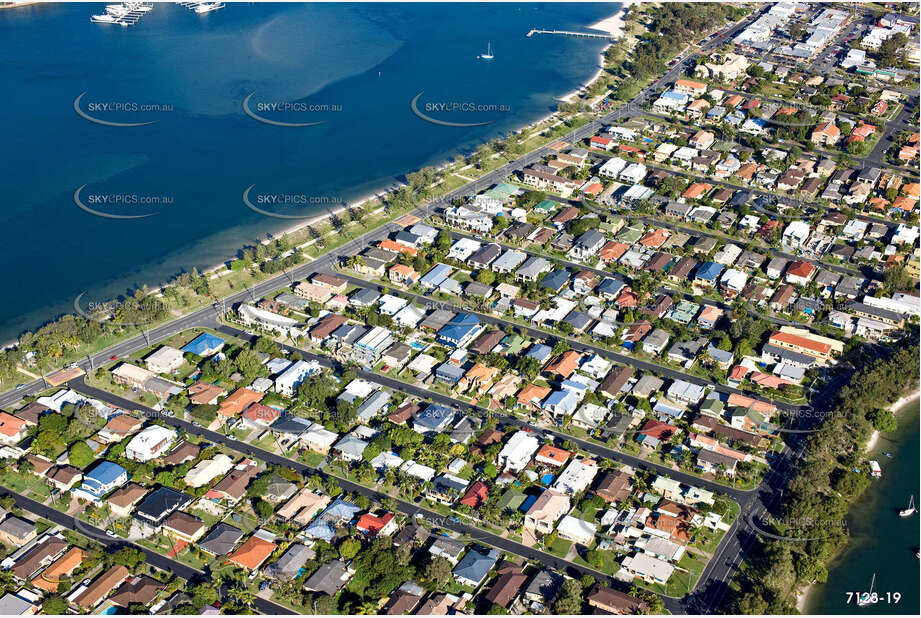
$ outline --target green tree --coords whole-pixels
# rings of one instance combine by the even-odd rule
[[[70,449],[68,455],[68,460],[71,465],[82,470],[88,467],[93,462],[95,458],[92,450],[84,441],[80,440],[73,444]]]
[[[433,556],[426,565],[425,570],[425,578],[441,587],[448,581],[452,574],[452,566],[443,556]]]
[[[349,537],[343,540],[338,547],[340,557],[345,560],[349,560],[355,557],[361,549],[361,542],[357,539]]]

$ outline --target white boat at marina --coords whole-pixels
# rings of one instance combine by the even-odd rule
[[[216,2],[212,3],[199,3],[191,9],[197,13],[202,14],[223,8],[225,7],[224,3],[220,2]]]
[[[872,597],[873,597],[875,582],[875,573],[874,573],[871,580],[871,585],[869,591],[860,594],[856,602],[857,606],[864,607],[873,603]]]
[[[120,19],[116,16],[106,13],[107,14],[95,15],[91,15],[91,22],[98,23],[118,23]]]

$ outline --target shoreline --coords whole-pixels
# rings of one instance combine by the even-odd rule
[[[625,35],[626,29],[626,17],[629,11],[630,6],[635,4],[634,0],[625,0],[618,12],[587,27],[590,29],[606,32],[613,37],[621,38]],[[579,88],[556,99],[570,104],[572,98],[579,96],[581,92],[591,87],[591,85],[601,77],[605,68],[605,57],[607,50],[616,43],[610,43],[601,50],[599,57],[599,65],[595,74],[584,84]]]
[[[308,226],[322,224],[330,219],[332,215],[341,213],[350,208],[364,205],[376,199],[383,199],[404,183],[398,182],[398,187],[393,188],[391,183],[369,193],[365,196],[313,215],[304,216],[304,220],[284,227],[272,228],[267,227],[264,233],[267,238],[258,242],[265,244],[276,238],[295,233]],[[589,27],[612,33],[622,32],[626,24],[625,18],[630,5],[635,4],[637,0],[625,0],[619,10],[613,15],[597,22]],[[577,95],[589,87],[603,74],[605,53],[612,43],[605,46],[600,53],[598,70],[590,79],[570,94],[554,99],[558,101]],[[560,111],[552,111],[534,120],[511,130],[507,134],[514,135],[553,119]],[[222,276],[220,272],[234,256],[229,256],[224,260],[213,265],[200,267],[199,272],[210,279]],[[431,166],[440,171],[450,166],[454,157],[449,157],[441,163]],[[19,336],[5,343],[0,343],[0,350],[18,346]],[[151,285],[148,289],[150,294],[162,294],[165,285]],[[12,5],[0,5],[0,8],[10,8],[38,3],[30,0]],[[41,324],[46,324],[58,318],[48,318]],[[303,246],[312,242],[312,240],[298,246]],[[613,30],[616,25],[621,30]],[[489,140],[481,143],[486,144]]]
[[[902,397],[888,407],[889,410],[895,415],[902,408],[921,397],[921,389]],[[874,431],[864,448],[865,452],[870,453],[874,451],[877,447],[882,433],[878,431]]]
[[[887,407],[896,415],[898,411],[917,400],[921,397],[921,388],[911,393],[903,396]],[[796,608],[801,613],[806,613],[806,608],[809,598],[810,593],[814,590],[817,584],[811,582],[801,591],[797,592],[796,597]],[[878,446],[881,435],[880,431],[874,431],[872,435],[865,446],[865,453],[872,453]],[[848,545],[845,545],[840,552],[843,553],[846,549]]]

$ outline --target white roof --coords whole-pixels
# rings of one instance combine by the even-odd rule
[[[172,429],[158,425],[150,425],[134,436],[130,442],[126,445],[126,451],[138,453],[151,458],[155,455],[154,449],[159,446],[159,452],[164,452],[167,447],[176,437],[176,431]],[[165,446],[160,444],[165,440]]]
[[[152,363],[158,365],[167,365],[167,366],[182,362],[183,358],[183,354],[179,349],[169,346],[164,345],[145,359],[145,363]]]
[[[435,470],[431,467],[419,464],[412,460],[407,460],[401,468],[404,473],[429,482],[435,475]]]
[[[586,403],[577,410],[573,416],[573,421],[586,426],[595,427],[601,424],[607,416],[607,409],[596,404]]]
[[[392,316],[408,304],[408,301],[402,298],[394,296],[389,294],[385,294],[378,299],[380,306],[380,313],[387,315]]]
[[[225,454],[221,453],[211,459],[203,460],[197,464],[188,472],[184,478],[187,485],[191,487],[200,487],[207,484],[215,478],[228,472],[233,468],[233,460]]]
[[[677,492],[680,487],[680,482],[676,480],[671,479],[661,476],[657,476],[652,483],[653,490],[660,491],[664,491]]]
[[[439,363],[439,361],[430,355],[422,353],[415,357],[408,366],[409,370],[419,373],[430,373],[433,367]]]
[[[247,304],[242,304],[239,308],[240,315],[246,318],[282,329],[291,328],[297,324],[297,320]]]
[[[403,326],[414,328],[425,316],[425,310],[419,307],[410,304],[402,309],[393,316],[394,321]]]
[[[597,464],[592,460],[581,459],[572,461],[553,483],[552,488],[564,493],[575,494],[588,488],[595,477],[599,470]]]
[[[670,577],[674,570],[673,566],[650,555],[644,554],[637,554],[634,556],[628,556],[623,560],[622,565],[629,570],[638,574],[647,575],[651,576],[660,581],[667,581]]]
[[[569,515],[567,515],[558,523],[557,530],[559,534],[578,539],[590,539],[594,537],[597,529],[596,525]]]

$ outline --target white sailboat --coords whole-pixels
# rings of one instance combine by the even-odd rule
[[[857,606],[862,607],[872,604],[872,600],[871,599],[873,595],[875,583],[875,573],[874,573],[871,580],[871,585],[869,591],[861,594],[856,602]]]
[[[901,517],[909,517],[915,513],[916,509],[913,499],[913,494],[910,498],[910,501],[908,507],[902,510],[900,510],[899,515]]]
[[[481,59],[490,60],[494,58],[491,48],[491,42],[488,42],[487,50],[485,54],[482,54],[478,56]]]

